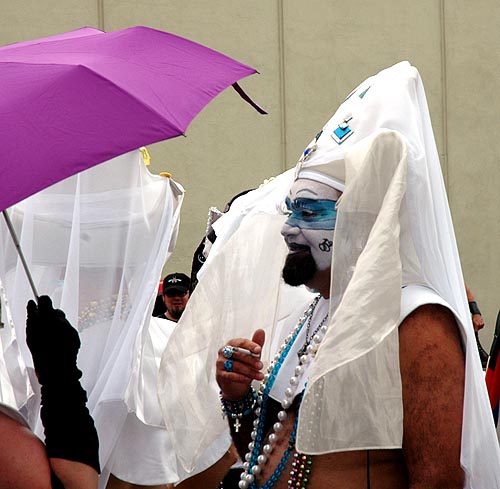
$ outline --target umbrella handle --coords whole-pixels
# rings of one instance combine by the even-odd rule
[[[20,244],[9,216],[7,210],[3,210],[2,213],[5,219],[8,229],[10,233],[19,256],[22,264],[27,276],[30,286],[34,294],[36,300],[38,303],[38,298],[39,296],[35,286],[34,282],[23,253]]]

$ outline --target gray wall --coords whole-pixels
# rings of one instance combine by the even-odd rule
[[[400,60],[407,59],[420,70],[425,85],[449,196],[465,277],[476,296],[488,326],[481,335],[485,346],[489,346],[500,301],[498,278],[500,256],[495,250],[500,238],[500,225],[497,189],[500,183],[499,157],[500,149],[495,140],[500,106],[498,87],[500,4],[497,0],[466,1],[424,0],[417,2],[406,0],[307,0],[215,0],[209,1],[167,0],[1,0],[0,44],[50,35],[88,25],[108,30],[114,30],[134,25],[147,25],[188,37],[255,67],[261,74],[243,80],[242,85],[253,98],[269,111],[269,116],[259,116],[230,89],[217,98],[194,120],[185,137],[160,143],[149,147],[153,159],[152,172],[168,171],[187,189],[177,249],[164,272],[189,271],[193,251],[204,233],[208,208],[213,205],[222,208],[231,195],[260,184],[262,180],[294,165],[300,153],[350,90],[366,77]]]

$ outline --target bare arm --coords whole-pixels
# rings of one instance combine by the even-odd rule
[[[484,327],[484,320],[480,312],[472,312],[471,310],[473,326],[476,332]],[[478,311],[476,300],[472,292],[469,287],[465,284],[467,299],[469,303],[469,307],[471,307],[471,303],[475,304],[477,311]]]
[[[465,365],[459,332],[453,314],[447,309],[438,305],[426,305],[419,308],[404,320],[399,329],[400,349],[400,361],[403,395],[404,421],[403,451],[408,471],[411,489],[463,489],[464,475],[460,465],[461,435],[464,392]]]
[[[65,489],[96,489],[98,486],[98,475],[97,471],[88,465],[81,463],[59,458],[50,458],[49,462],[55,475],[56,475],[63,485]]]
[[[0,412],[0,489],[51,489],[50,466],[46,454],[45,447],[39,438],[34,435],[29,429],[4,414]]]

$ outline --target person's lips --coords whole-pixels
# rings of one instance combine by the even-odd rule
[[[308,246],[298,244],[294,243],[288,243],[287,245],[289,249],[289,252],[292,254],[308,251],[310,251],[310,247]]]

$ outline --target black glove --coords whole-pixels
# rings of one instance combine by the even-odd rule
[[[35,368],[40,384],[44,385],[53,382],[60,382],[66,378],[73,379],[80,379],[82,374],[77,368],[76,364],[78,351],[81,345],[78,333],[66,319],[64,312],[54,309],[51,300],[48,296],[40,296],[38,306],[33,300],[29,301],[27,307],[26,340],[32,356]]]
[[[86,406],[87,396],[79,381],[83,373],[77,368],[77,354],[81,344],[78,333],[67,320],[63,312],[53,308],[51,299],[47,296],[40,296],[38,305],[33,301],[29,301],[27,307],[26,340],[32,356],[35,369],[41,388],[41,419],[44,427],[46,448],[48,456],[80,462],[89,465],[99,472],[98,439],[93,420]]]

